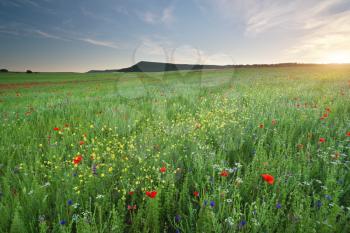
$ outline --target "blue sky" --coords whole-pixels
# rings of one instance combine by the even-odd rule
[[[31,69],[35,71],[74,71],[83,72],[92,69],[108,69],[125,67],[142,60],[181,63],[226,64],[242,64],[292,62],[313,62],[317,63],[350,62],[350,0],[241,0],[149,0],[145,1],[135,0],[69,0],[0,0],[0,66],[12,70],[20,70]]]

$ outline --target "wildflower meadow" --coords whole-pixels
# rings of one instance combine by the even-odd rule
[[[131,232],[189,232],[207,233],[216,232],[318,232],[350,232],[350,65],[322,65],[317,66],[249,68],[151,73],[91,73],[85,74],[63,73],[0,73],[0,232],[20,233]]]

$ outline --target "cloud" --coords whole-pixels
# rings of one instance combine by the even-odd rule
[[[140,61],[148,61],[165,62],[169,62],[168,49],[169,51],[169,42],[163,43],[164,42],[162,39],[158,39],[149,37],[142,37],[141,40],[140,44],[134,49],[131,63],[136,63]]]
[[[163,9],[161,20],[164,24],[169,24],[173,22],[175,18],[174,19],[173,11],[173,7],[167,7]]]
[[[200,9],[211,7],[219,11],[220,15],[227,20],[236,21],[243,24],[245,28],[245,32],[247,36],[254,36],[272,29],[278,27],[286,29],[294,29],[296,30],[306,28],[307,26],[312,27],[317,25],[316,17],[322,14],[327,17],[327,13],[333,8],[338,5],[344,4],[348,0],[325,0],[327,1],[311,0],[307,1],[301,0],[296,0],[292,1],[286,0],[277,1],[273,0],[247,0],[243,1],[231,0],[205,0],[201,1],[197,0],[196,3]],[[317,18],[318,21],[321,18]]]
[[[5,0],[0,0],[0,5],[1,5],[5,7],[20,7],[20,5],[13,1]]]
[[[173,9],[175,9],[171,6],[167,6],[169,7],[165,7],[161,12],[155,12],[147,11],[143,13],[139,13],[139,16],[141,20],[149,24],[163,24],[167,25],[173,23],[175,19],[173,12]]]
[[[84,38],[80,39],[80,40],[93,45],[99,46],[106,47],[114,49],[120,49],[120,46],[116,45],[114,42],[106,41],[102,41],[89,38]]]
[[[115,20],[112,19],[96,13],[86,9],[86,8],[83,7],[80,9],[83,15],[93,19],[101,21],[107,23],[115,23]]]
[[[171,61],[172,63],[181,64],[199,64],[203,63],[204,59],[204,55],[205,56],[203,51],[190,45],[183,45],[173,49],[171,56]]]
[[[213,53],[207,52],[188,44],[183,44],[177,45],[168,38],[159,36],[154,36],[150,37],[143,37],[140,44],[134,51],[133,55],[132,63],[136,63],[140,61],[145,61],[168,62],[178,64],[208,64],[221,65],[234,64],[232,57],[228,54],[223,52]]]
[[[243,1],[233,0],[205,0],[201,1],[197,0],[196,2],[199,8],[203,13],[207,13],[211,7],[226,21],[235,23],[243,27],[245,37],[259,38],[270,37],[274,34],[275,39],[270,40],[274,41],[278,38],[287,38],[287,42],[277,42],[290,47],[280,51],[282,58],[287,61],[294,60],[306,62],[321,62],[325,60],[329,60],[328,57],[343,57],[339,54],[346,53],[350,54],[350,2],[347,0],[326,0],[322,1],[316,0],[296,0],[292,1],[286,0],[277,1],[273,0],[247,0]],[[289,38],[285,36],[289,34]]]
[[[39,35],[44,38],[54,39],[58,40],[69,41],[68,39],[53,35],[43,31],[39,30],[34,30],[33,32]]]
[[[350,54],[350,10],[336,14],[326,17],[320,17],[313,20],[316,22],[311,22],[305,23],[304,28],[305,30],[304,35],[297,39],[295,45],[289,49],[286,50],[285,53],[290,56],[303,56],[304,59],[308,61],[311,60],[318,62],[322,62],[328,59],[328,57],[335,53],[343,52]]]
[[[156,23],[157,16],[153,13],[148,11],[149,12],[146,12],[142,15],[141,16],[142,20],[147,23],[152,24]]]
[[[31,0],[16,0],[19,2],[27,5],[31,5],[31,6],[40,8],[40,5],[35,2]]]

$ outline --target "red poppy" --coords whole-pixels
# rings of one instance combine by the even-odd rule
[[[129,194],[131,197],[134,193],[134,191],[130,191]]]
[[[195,197],[199,197],[199,192],[198,191],[194,191],[193,194]]]
[[[324,138],[320,138],[319,141],[321,143],[323,143],[327,140]]]
[[[348,131],[346,135],[349,137],[350,137],[350,130],[349,133]]]
[[[81,162],[83,158],[82,155],[80,155],[76,156],[73,160],[73,162],[76,166],[77,165]]]
[[[264,128],[264,124],[260,124],[259,127],[260,128]]]
[[[57,131],[61,130],[59,129],[61,128],[56,127],[52,130]]]
[[[271,185],[273,185],[274,181],[274,177],[272,175],[268,174],[263,174],[261,175],[264,180]]]
[[[325,118],[326,118],[330,115],[328,113],[324,113],[323,116]]]
[[[83,145],[84,143],[84,141],[80,141],[79,144],[79,145]]]
[[[227,177],[229,175],[228,171],[224,170],[220,173],[220,176],[225,177]]]
[[[156,191],[152,191],[152,192],[147,191],[146,194],[147,196],[151,198],[155,198],[157,194],[157,192]]]
[[[320,120],[324,120],[326,118],[322,117],[321,116]]]
[[[131,206],[133,205],[128,205],[127,209],[128,207],[128,210],[133,210],[137,209],[137,206],[135,205]]]
[[[166,171],[166,167],[164,166],[159,169],[159,170],[161,173],[165,173]]]

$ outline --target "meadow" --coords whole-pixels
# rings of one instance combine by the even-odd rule
[[[0,232],[22,233],[31,232],[196,232],[200,233],[223,232],[350,232],[350,65],[326,65],[322,66],[273,68],[241,68],[237,69],[155,73],[40,73],[34,74],[16,73],[0,74]]]

